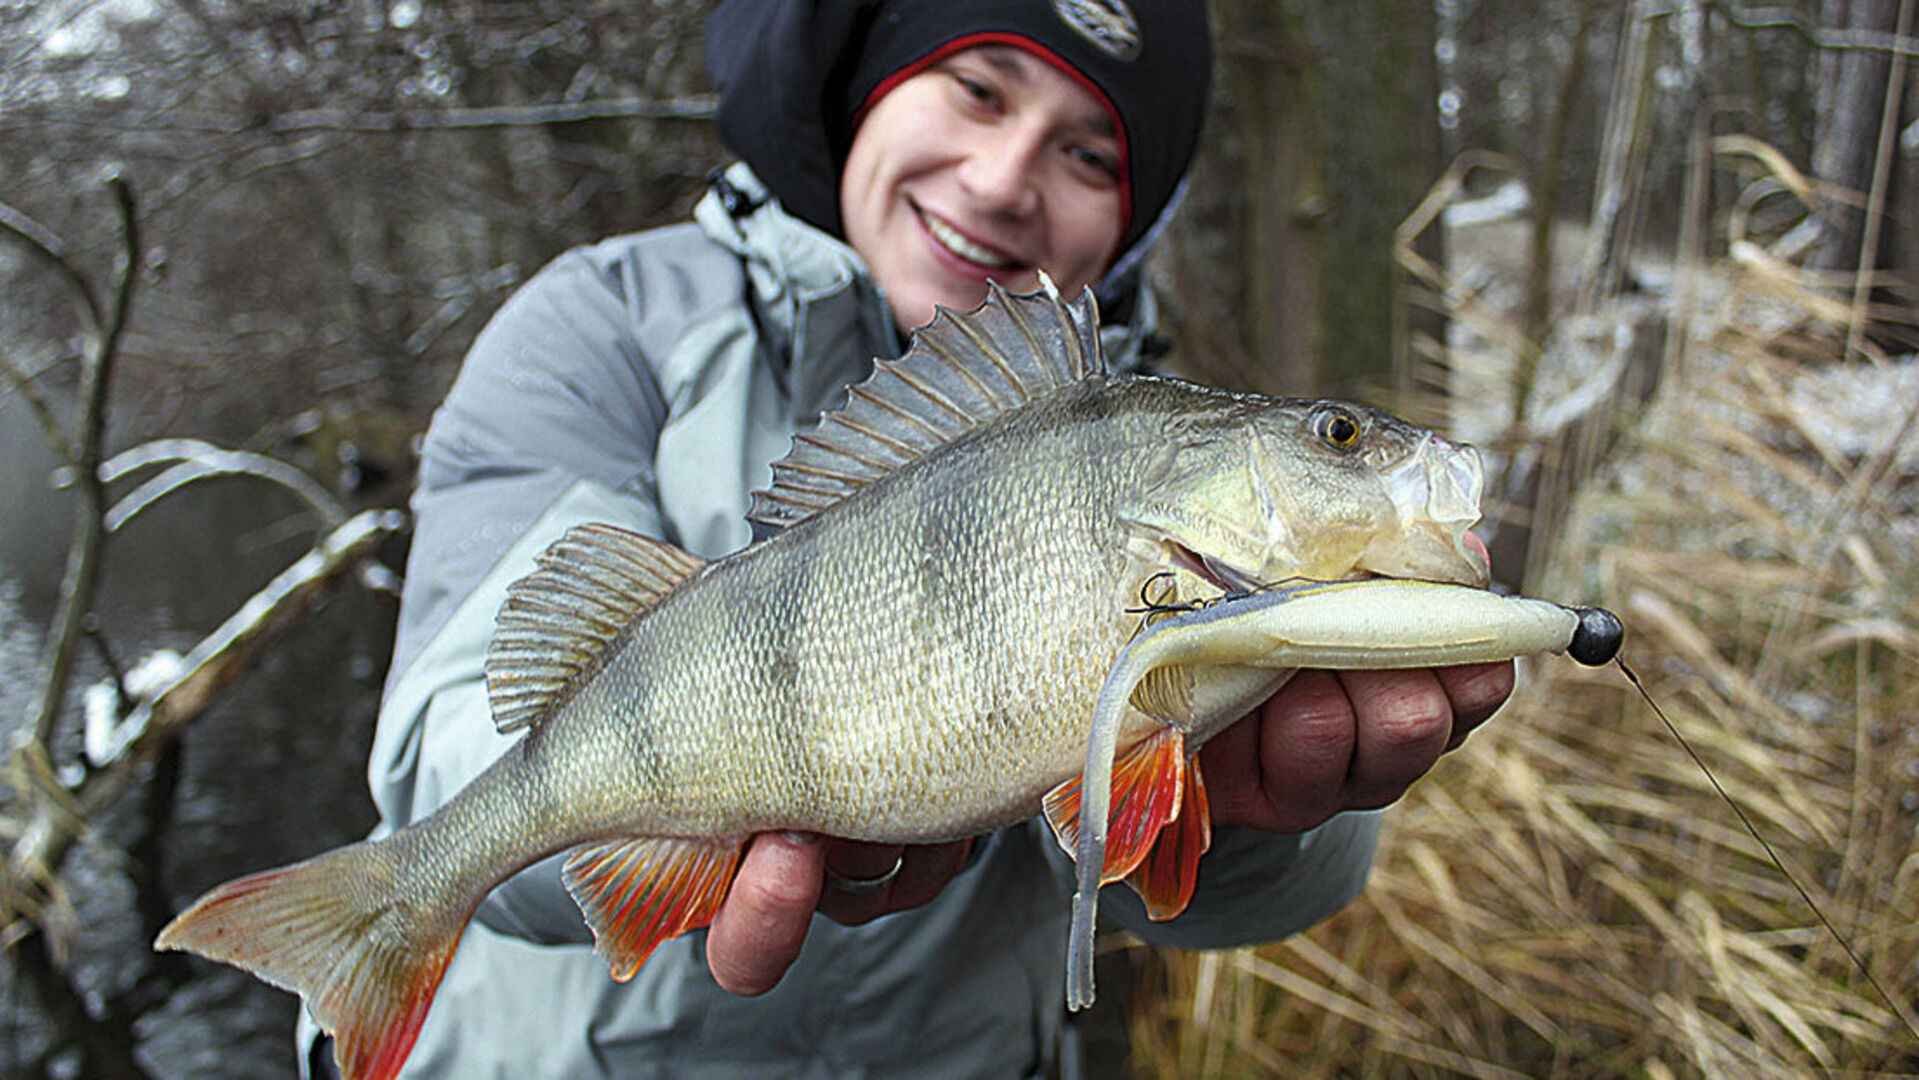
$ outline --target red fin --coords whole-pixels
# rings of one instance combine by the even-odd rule
[[[1145,859],[1127,878],[1127,882],[1144,901],[1149,918],[1160,922],[1177,916],[1185,910],[1193,894],[1200,857],[1209,849],[1211,840],[1209,806],[1197,757],[1188,758],[1181,807],[1175,820],[1163,829]]]
[[[1112,799],[1101,885],[1127,877],[1144,859],[1164,826],[1179,814],[1185,760],[1183,735],[1171,728],[1162,728],[1135,746],[1115,762],[1112,783]],[[1042,808],[1060,843],[1069,853],[1076,851],[1081,800],[1081,778],[1076,776],[1059,785],[1045,796]]]
[[[415,1040],[471,910],[436,909],[399,894],[392,884],[397,863],[384,843],[362,843],[297,864],[229,882],[209,892],[165,928],[155,942],[156,949],[188,951],[247,969],[272,984],[301,993],[319,1024],[334,1035],[336,1059],[345,1080],[388,1080],[397,1074]]]
[[[564,883],[581,908],[595,936],[596,950],[609,964],[613,979],[624,982],[632,978],[657,945],[686,931],[709,925],[727,892],[742,852],[742,842],[649,837],[584,845],[570,855],[564,867]]]

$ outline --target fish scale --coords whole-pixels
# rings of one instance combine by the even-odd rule
[[[508,594],[486,669],[497,725],[526,736],[438,811],[390,835],[216,887],[168,926],[155,943],[234,963],[300,993],[329,1032],[348,1080],[391,1077],[403,1061],[467,919],[490,888],[543,857],[567,852],[563,875],[616,979],[630,978],[659,943],[713,919],[751,833],[790,828],[904,844],[964,837],[1043,815],[1082,864],[1073,949],[1073,1004],[1090,1000],[1091,884],[1126,879],[1161,919],[1185,908],[1210,832],[1196,749],[1275,688],[1312,648],[1261,644],[1290,609],[1229,598],[1250,583],[1390,575],[1439,581],[1415,598],[1368,583],[1312,600],[1312,610],[1364,614],[1410,602],[1427,615],[1423,636],[1447,638],[1487,621],[1520,630],[1456,648],[1422,639],[1421,663],[1478,661],[1567,646],[1563,611],[1478,604],[1488,568],[1464,537],[1479,510],[1477,455],[1381,412],[1350,404],[1242,395],[1101,370],[1091,294],[1069,305],[1048,288],[1025,298],[998,291],[966,317],[943,312],[899,361],[885,361],[779,463],[750,516],[777,533],[711,565],[652,538],[591,523],[569,531]],[[1395,620],[1369,622],[1377,646],[1341,644],[1343,663],[1391,662]],[[1222,617],[1149,619],[1140,612],[1149,583],[1162,605],[1221,603]]]

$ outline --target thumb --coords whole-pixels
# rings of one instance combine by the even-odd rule
[[[705,944],[708,968],[722,989],[743,996],[755,996],[773,989],[798,957],[821,892],[825,863],[824,839],[811,833],[781,832],[752,836],[729,892],[713,921]]]

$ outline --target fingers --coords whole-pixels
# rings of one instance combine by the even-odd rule
[[[1450,701],[1434,671],[1422,669],[1367,672],[1340,672],[1339,681],[1347,692],[1356,721],[1353,758],[1344,783],[1346,809],[1376,809],[1395,801],[1434,765],[1452,740],[1453,718]]]
[[[818,836],[800,833],[764,833],[751,838],[727,896],[711,925],[706,944],[707,964],[716,981],[725,991],[744,996],[756,996],[773,988],[798,956],[821,892],[826,852],[826,842]]]
[[[1448,750],[1457,748],[1471,732],[1491,717],[1511,695],[1515,685],[1515,667],[1511,660],[1491,663],[1438,669],[1434,672],[1451,704],[1453,720]]]
[[[712,923],[706,941],[707,966],[722,989],[746,997],[771,991],[799,956],[815,910],[845,924],[856,925],[891,912],[917,906],[931,900],[964,864],[973,841],[906,847],[827,839],[807,832],[762,833],[751,838],[727,896]],[[853,883],[885,877],[898,866],[881,888],[856,893],[832,887],[828,874]]]
[[[1345,807],[1345,784],[1355,751],[1357,720],[1347,692],[1335,673],[1310,669],[1297,674],[1282,690],[1250,716],[1217,735],[1202,748],[1201,761],[1214,823],[1296,833],[1312,828]]]
[[[1504,662],[1433,670],[1301,672],[1257,712],[1211,740],[1201,753],[1215,822],[1289,832],[1304,832],[1343,810],[1379,808],[1397,800],[1449,750],[1455,748],[1503,703],[1513,688],[1513,664]]]
[[[966,840],[934,845],[899,846],[832,840],[828,845],[826,887],[819,899],[818,911],[845,925],[858,925],[888,913],[924,904],[938,894],[963,865],[973,842]],[[879,888],[856,891],[834,885],[834,878],[850,883],[874,881],[892,874]]]

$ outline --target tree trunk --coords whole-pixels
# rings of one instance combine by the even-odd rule
[[[1872,189],[1875,160],[1892,59],[1883,49],[1851,48],[1828,52],[1826,62],[1822,65],[1818,122],[1813,157],[1813,171],[1820,177],[1864,196]],[[1861,206],[1828,203],[1822,210],[1822,236],[1808,257],[1808,265],[1816,269],[1857,270],[1864,240],[1865,214]],[[1900,0],[1824,0],[1824,24],[1827,29],[1890,36],[1896,28]]]
[[[1325,228],[1318,77],[1297,5],[1266,0],[1225,0],[1218,4],[1221,83],[1231,102],[1238,148],[1237,183],[1225,179],[1226,190],[1238,192],[1239,262],[1244,283],[1243,337],[1255,367],[1244,380],[1249,388],[1270,392],[1310,394],[1318,383],[1318,358],[1325,349],[1320,314],[1325,286],[1324,260]]]
[[[1334,394],[1352,396],[1391,385],[1394,366],[1393,318],[1396,230],[1443,171],[1438,113],[1439,78],[1435,49],[1438,17],[1430,0],[1382,0],[1376,3],[1318,0],[1306,6],[1322,80],[1323,186],[1328,195],[1326,208],[1323,317],[1325,350],[1321,359],[1319,387]],[[1411,333],[1443,338],[1443,325],[1434,312],[1414,312]],[[1438,262],[1441,230],[1427,230],[1420,254]]]
[[[1213,177],[1238,224],[1237,261],[1244,273],[1242,333],[1257,367],[1244,382],[1256,388],[1295,394],[1346,394],[1388,385],[1393,374],[1394,232],[1441,172],[1435,11],[1426,0],[1405,0],[1357,5],[1331,0],[1218,0],[1221,86],[1230,123],[1212,136],[1234,142],[1233,177]],[[1442,332],[1429,315],[1413,330],[1437,336]],[[1437,230],[1423,239],[1437,258]]]

